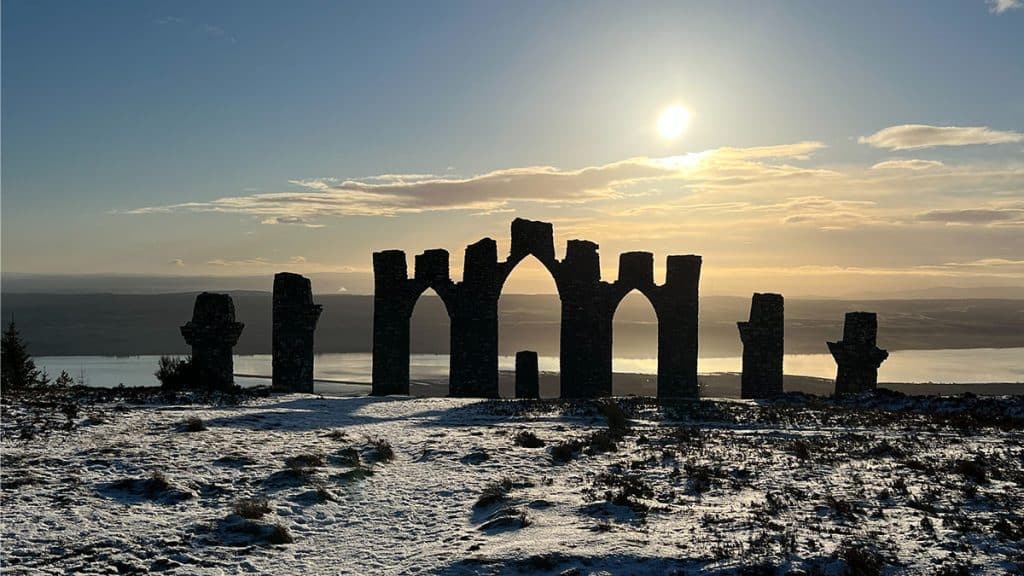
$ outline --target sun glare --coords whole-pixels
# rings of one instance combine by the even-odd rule
[[[662,111],[657,120],[657,126],[659,134],[664,138],[668,140],[673,140],[679,137],[686,129],[691,115],[688,109],[683,106],[677,105],[673,105],[668,107]]]

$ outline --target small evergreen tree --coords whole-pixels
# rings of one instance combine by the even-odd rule
[[[160,382],[163,389],[168,390],[181,390],[195,385],[195,368],[192,361],[191,356],[183,358],[167,356],[161,356],[158,366],[158,370],[154,373]]]
[[[48,380],[42,372],[37,369],[19,333],[13,319],[4,332],[0,341],[0,388],[7,390],[23,389],[38,384],[45,384]]]
[[[57,387],[64,388],[70,387],[75,385],[75,379],[66,371],[62,370],[60,375],[57,377],[53,383],[53,385]]]

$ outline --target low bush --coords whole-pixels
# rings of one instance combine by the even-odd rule
[[[280,545],[293,543],[294,539],[287,527],[282,524],[275,524],[267,537],[268,542],[272,544]]]
[[[168,356],[161,356],[158,364],[158,368],[154,374],[161,383],[162,388],[169,391],[186,389],[194,385],[196,381],[196,371],[191,356],[183,358]]]
[[[506,477],[488,484],[481,493],[474,505],[475,508],[481,508],[490,506],[508,499],[508,494],[511,490],[513,486],[512,480]]]
[[[578,447],[574,442],[566,442],[553,445],[551,448],[550,453],[552,460],[556,463],[564,464],[571,461]]]
[[[613,400],[609,400],[599,404],[601,413],[605,416],[609,430],[614,435],[621,436],[630,430],[629,420],[619,404]]]
[[[515,445],[527,448],[541,448],[545,446],[544,441],[539,438],[532,431],[521,431],[514,438]]]
[[[968,460],[957,460],[954,466],[954,471],[971,480],[978,484],[983,484],[987,482],[987,474],[986,467],[980,462]]]
[[[318,453],[309,453],[307,454],[302,454],[291,457],[285,459],[285,463],[286,467],[292,470],[299,470],[307,468],[324,467],[325,463],[323,455]]]
[[[243,518],[253,520],[260,519],[271,511],[268,499],[264,498],[247,498],[236,501],[232,508],[235,513]]]
[[[880,576],[887,563],[885,556],[871,545],[865,544],[854,544],[846,543],[836,553],[847,565],[849,574],[860,576]]]
[[[190,417],[181,423],[180,430],[184,432],[198,432],[208,430],[203,420],[197,417]]]
[[[368,441],[373,449],[376,460],[384,462],[389,462],[393,460],[395,456],[395,454],[391,445],[388,441],[382,438],[377,437],[375,438],[369,438]]]

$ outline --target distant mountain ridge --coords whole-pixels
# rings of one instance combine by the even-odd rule
[[[209,291],[271,291],[273,283],[273,274],[234,276],[201,275],[193,276],[172,275],[56,274],[33,274],[6,272],[0,275],[0,290],[3,294],[20,293],[45,294],[89,294],[98,293],[121,294],[164,294]],[[857,294],[801,294],[797,297],[808,299],[885,299],[934,299],[967,298],[1024,299],[1024,286],[987,286],[970,288],[946,286],[896,291],[870,291]],[[328,272],[304,274],[311,279],[315,294],[373,294],[373,276],[368,272]],[[714,296],[730,296],[730,294],[714,294]],[[742,295],[731,295],[738,297],[750,297]]]
[[[0,311],[4,322],[14,318],[34,355],[126,355],[188,353],[178,328],[190,318],[196,292],[164,294],[3,294]],[[890,349],[1000,348],[1024,347],[1024,300],[975,299],[871,300],[808,299],[790,298],[786,301],[786,353],[826,353],[825,341],[841,337],[844,312],[866,309],[879,313],[879,346]],[[499,349],[503,355],[527,349],[546,355],[558,355],[561,304],[555,295],[506,295],[499,300]],[[372,334],[372,295],[320,294],[314,298],[325,307],[316,332],[317,352],[369,352]],[[700,316],[700,354],[705,357],[737,356],[741,351],[736,322],[748,319],[750,297],[702,296]],[[653,310],[641,295],[632,292],[621,304],[615,315],[615,355],[622,357],[655,357],[657,326]],[[233,291],[238,320],[247,324],[235,350],[240,354],[270,353],[271,293],[256,291]],[[421,298],[414,311],[411,334],[411,351],[422,353],[448,353],[449,321],[440,299],[428,293]]]

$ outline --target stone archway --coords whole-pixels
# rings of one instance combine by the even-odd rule
[[[649,298],[658,316],[658,397],[697,397],[698,391],[696,376],[697,338],[697,301],[701,256],[668,256],[665,284],[653,284],[653,253],[631,252],[620,255],[619,278],[613,283],[601,281],[598,244],[583,240],[569,240],[564,260],[555,259],[552,224],[516,218],[512,223],[511,253],[504,261],[498,262],[496,242],[488,237],[466,247],[462,282],[451,281],[447,250],[430,250],[417,256],[414,277],[409,280],[404,252],[393,250],[374,253],[375,294],[374,303],[373,394],[408,394],[409,320],[415,302],[427,287],[433,288],[444,301],[451,320],[450,392],[452,396],[498,397],[498,327],[497,304],[504,283],[515,266],[530,254],[535,257],[552,273],[562,305],[560,344],[561,396],[574,398],[610,396],[611,391],[612,318],[619,301],[634,288]]]

